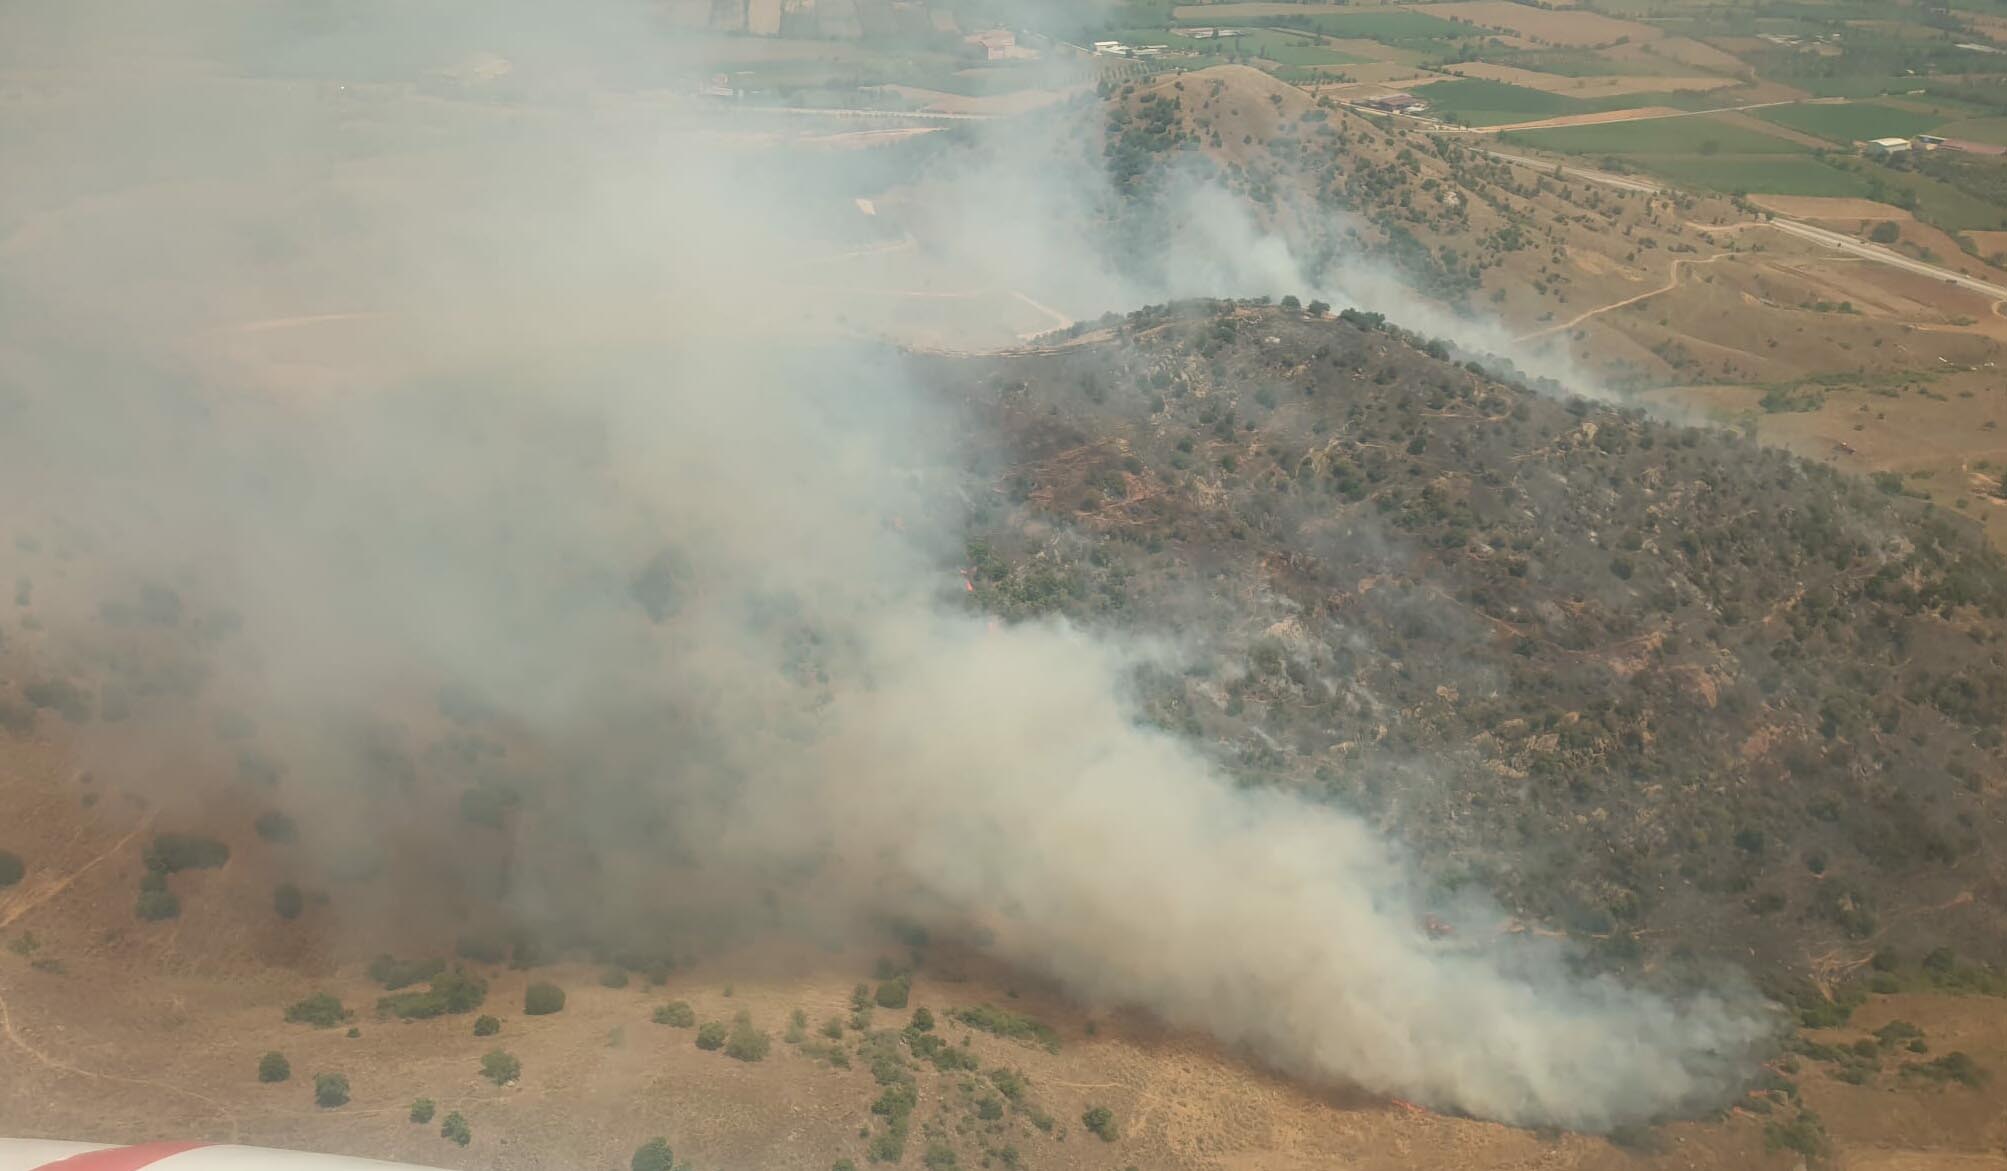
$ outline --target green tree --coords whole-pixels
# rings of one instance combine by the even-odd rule
[[[1092,1106],[1082,1114],[1082,1123],[1085,1128],[1107,1142],[1115,1141],[1117,1134],[1114,1119],[1111,1111],[1104,1106]]]
[[[481,1062],[482,1075],[498,1086],[518,1080],[521,1072],[521,1063],[515,1056],[497,1048],[484,1055]]]
[[[25,875],[25,864],[18,854],[0,849],[0,888],[10,887],[19,882]]]
[[[771,1039],[767,1032],[755,1028],[746,1014],[740,1014],[729,1035],[724,1050],[727,1056],[746,1062],[761,1062],[770,1053]]]
[[[1900,227],[1892,221],[1884,221],[1877,224],[1870,232],[1869,238],[1873,242],[1884,245],[1896,243],[1900,237]]]
[[[688,1002],[680,1000],[659,1006],[653,1011],[652,1020],[657,1024],[683,1028],[692,1027],[696,1022],[693,1008]]]
[[[927,1007],[922,1006],[915,1009],[911,1021],[911,1028],[918,1032],[931,1032],[935,1026],[935,1021],[932,1013]]]
[[[875,995],[876,1005],[890,1009],[899,1009],[907,1006],[910,988],[909,977],[902,975],[879,983]]]
[[[263,1055],[258,1066],[258,1077],[260,1082],[268,1084],[281,1083],[289,1080],[291,1071],[289,1061],[278,1051],[271,1051]]]
[[[485,1014],[478,1017],[473,1027],[473,1034],[478,1037],[492,1036],[498,1034],[501,1028],[500,1021],[495,1016]]]
[[[421,1125],[429,1124],[435,1114],[435,1103],[430,1098],[419,1098],[414,1101],[409,1112],[409,1118],[412,1123]]]
[[[230,854],[227,845],[215,839],[196,835],[162,833],[156,835],[143,852],[143,860],[148,869],[160,874],[170,874],[189,869],[211,869],[220,867],[228,861]]]
[[[322,1108],[334,1108],[347,1104],[350,1099],[350,1084],[345,1075],[338,1073],[320,1073],[315,1076],[315,1103]]]
[[[658,1136],[641,1145],[635,1152],[630,1161],[631,1171],[672,1171],[674,1164],[673,1155],[666,1139]]]
[[[305,1023],[317,1028],[331,1027],[346,1019],[351,1015],[336,997],[321,991],[287,1007],[285,1018],[290,1023]]]
[[[555,985],[547,982],[537,982],[529,985],[525,994],[525,1015],[549,1015],[562,1011],[565,1005],[566,997],[564,991]]]
[[[275,912],[283,919],[290,921],[298,918],[304,909],[304,895],[297,885],[289,882],[280,884],[274,889],[273,904]]]
[[[459,1112],[451,1112],[444,1118],[440,1132],[441,1136],[464,1148],[471,1142],[471,1128]]]
[[[705,1023],[699,1028],[696,1038],[697,1047],[708,1052],[722,1049],[728,1039],[728,1029],[724,1023],[714,1021]]]

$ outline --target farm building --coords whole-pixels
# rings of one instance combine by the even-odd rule
[[[1015,33],[1007,29],[997,28],[974,33],[964,38],[965,42],[982,50],[986,60],[994,61],[1037,58],[1037,50],[1019,46]]]
[[[1872,140],[1865,144],[1866,154],[1878,157],[1887,157],[1908,153],[1911,149],[1911,141],[1904,138],[1881,138]]]

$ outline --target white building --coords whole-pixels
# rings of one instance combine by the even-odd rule
[[[1903,138],[1881,138],[1866,142],[1866,150],[1868,154],[1878,157],[1886,157],[1910,152],[1912,145],[1910,140]]]

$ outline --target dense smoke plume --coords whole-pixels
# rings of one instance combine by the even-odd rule
[[[732,898],[726,873],[808,874],[854,909],[980,932],[999,954],[1097,1003],[1134,1005],[1239,1044],[1288,1069],[1510,1121],[1598,1128],[1704,1101],[1727,1086],[1762,1024],[1742,1005],[1707,995],[1673,1002],[1570,972],[1567,955],[1542,940],[1490,940],[1498,916],[1476,907],[1454,943],[1428,939],[1408,862],[1353,819],[1282,794],[1237,792],[1188,745],[1138,725],[1123,683],[1137,662],[1171,652],[1049,623],[1003,626],[964,614],[954,571],[972,438],[967,420],[860,335],[883,328],[868,304],[814,278],[816,260],[886,242],[860,233],[855,200],[895,181],[856,156],[788,153],[760,140],[762,122],[693,112],[673,80],[704,68],[690,42],[634,11],[534,18],[535,6],[426,4],[211,6],[212,23],[166,27],[149,4],[14,6],[0,20],[0,50],[18,82],[3,111],[9,182],[0,235],[0,489],[131,577],[169,580],[242,616],[224,651],[255,687],[264,726],[448,686],[567,763],[566,804],[588,853],[668,855],[712,875],[698,897]],[[974,129],[972,144],[928,157],[929,182],[1001,193],[927,254],[1010,258],[967,281],[1094,312],[1175,294],[1304,293],[1299,265],[1215,191],[1190,196],[1205,230],[1174,237],[1151,288],[1098,249],[1083,216],[1107,196],[1097,175],[1028,171],[1007,129]],[[592,902],[645,908],[651,895],[604,861]],[[674,811],[674,850],[650,837],[636,803]],[[522,857],[513,899],[562,899]]]

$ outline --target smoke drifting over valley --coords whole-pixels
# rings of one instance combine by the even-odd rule
[[[898,916],[973,939],[1094,1005],[1134,1006],[1248,1049],[1283,1069],[1506,1121],[1597,1129],[1712,1102],[1768,1027],[1742,993],[1671,999],[1576,973],[1561,945],[1498,933],[1495,908],[1427,904],[1408,858],[1348,815],[1280,793],[1238,790],[1193,745],[1139,723],[1128,682],[1138,665],[1179,661],[1180,647],[1042,621],[1006,625],[963,607],[961,529],[995,454],[967,412],[872,339],[911,313],[1007,293],[1084,316],[1181,295],[1316,294],[1294,253],[1218,190],[1191,190],[1150,264],[1108,254],[1092,221],[1114,199],[1101,175],[998,122],[864,153],[775,144],[772,123],[692,107],[682,86],[710,44],[627,8],[586,13],[493,4],[211,5],[193,29],[145,4],[13,6],[0,20],[0,54],[47,79],[0,105],[0,481],[31,525],[79,549],[73,629],[52,626],[38,655],[89,658],[96,599],[163,582],[200,614],[223,612],[213,686],[295,756],[329,833],[369,834],[409,793],[353,780],[357,759],[331,748],[364,719],[420,722],[443,690],[509,743],[512,855],[493,889],[529,917],[584,906],[645,925],[663,902],[739,912],[770,890],[820,916]],[[872,249],[913,267],[910,298],[856,291],[823,262]],[[1453,324],[1364,268],[1329,282],[1425,333]],[[1085,101],[1036,123],[1043,130],[1099,117]],[[1449,940],[1421,929],[1429,910],[1455,920]],[[920,238],[884,226],[904,200]],[[857,207],[898,187],[881,217]]]

